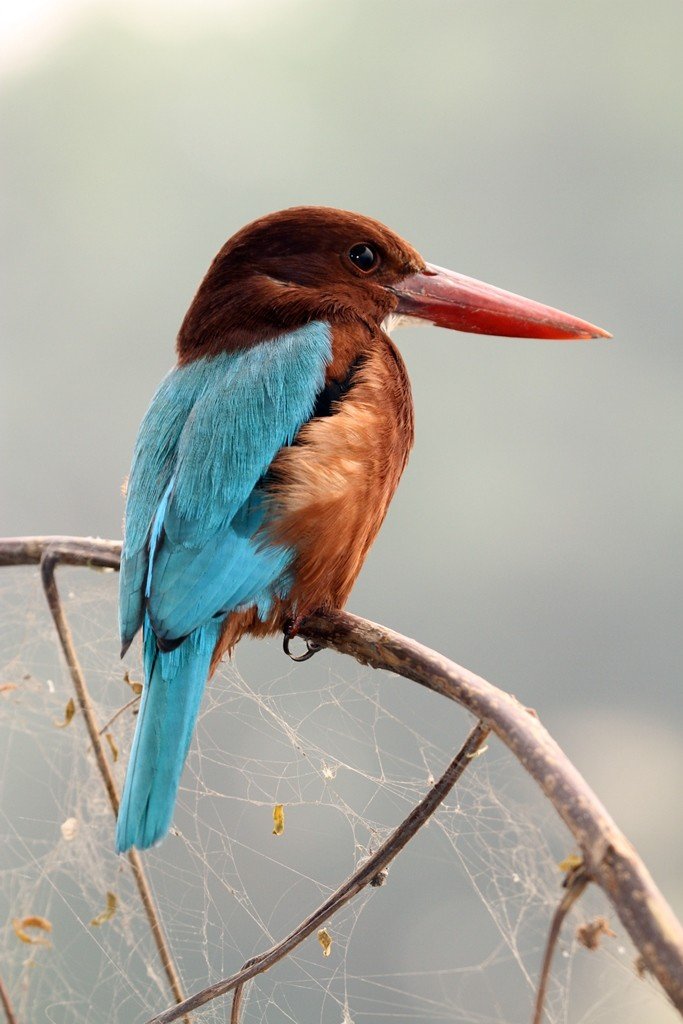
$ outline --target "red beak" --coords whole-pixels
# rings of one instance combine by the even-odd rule
[[[424,271],[408,276],[390,289],[399,299],[396,313],[428,321],[437,326],[468,332],[502,336],[561,340],[572,339],[611,338],[609,333],[587,322],[555,309],[443,268],[426,264]]]

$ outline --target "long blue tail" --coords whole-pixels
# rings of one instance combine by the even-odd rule
[[[116,849],[120,854],[133,846],[144,849],[159,841],[170,827],[182,770],[185,762],[210,666],[211,657],[220,631],[220,622],[214,620],[195,630],[177,649],[165,653],[158,650],[155,636],[146,618],[143,627],[143,653],[145,681],[117,823]]]

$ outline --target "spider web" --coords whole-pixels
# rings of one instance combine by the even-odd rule
[[[226,976],[285,935],[329,895],[391,832],[444,770],[472,724],[463,711],[399,678],[366,670],[326,652],[297,667],[284,659],[277,643],[241,644],[235,663],[224,665],[209,685],[181,786],[173,831],[161,846],[143,855],[167,935],[187,994]],[[572,851],[570,836],[509,754],[493,739],[430,821],[392,864],[384,887],[366,889],[326,925],[333,944],[327,957],[313,935],[290,956],[248,986],[242,1013],[243,1024],[319,1021],[340,1024],[449,1021],[473,1024],[520,1024],[529,1021],[549,922],[561,894],[559,862]],[[142,1022],[173,1002],[127,862],[113,853],[114,820],[79,713],[64,725],[72,689],[35,569],[6,569],[0,573],[0,934],[2,973],[20,1023]],[[553,964],[545,1019],[553,1024],[663,1022],[677,1019],[656,986],[636,976],[634,950],[601,893],[591,890],[566,922]],[[101,725],[112,719],[106,748],[121,786],[135,721],[135,706],[120,711],[134,696],[117,653],[114,575],[62,568],[57,581]],[[617,934],[590,954],[575,939],[576,925],[599,914],[606,916]],[[12,922],[36,915],[49,921],[52,932],[23,928],[51,944],[28,944],[18,936]],[[206,1006],[192,1018],[209,1024],[229,1017],[229,996]],[[273,835],[274,805],[284,805],[285,832]],[[140,680],[140,647],[129,654],[130,678]],[[116,898],[113,916],[103,915],[109,892]]]

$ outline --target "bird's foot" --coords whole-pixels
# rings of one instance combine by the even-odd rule
[[[290,652],[290,643],[298,634],[300,626],[305,616],[299,614],[297,617],[287,622],[284,627],[283,650],[290,659],[296,662],[303,662],[308,660],[316,653],[321,650],[321,646],[313,641],[305,639],[306,647],[306,651],[300,655],[295,655]]]

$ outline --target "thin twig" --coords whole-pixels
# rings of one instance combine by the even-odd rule
[[[10,998],[9,993],[4,983],[2,976],[0,976],[0,1004],[4,1011],[6,1022],[6,1024],[18,1024],[17,1018],[15,1015]]]
[[[142,695],[136,695],[124,705],[117,710],[103,726],[99,729],[99,735],[102,736],[123,713],[140,701]]]
[[[583,893],[591,880],[582,864],[567,874],[564,883],[566,890],[553,916],[546,944],[543,962],[539,980],[532,1024],[541,1024],[546,993],[554,951],[566,916]]]
[[[396,856],[419,830],[442,802],[485,743],[490,730],[478,722],[468,736],[462,747],[441,777],[418,804],[373,855],[366,860],[337,890],[280,942],[248,962],[238,973],[211,985],[190,997],[178,1006],[172,1007],[149,1020],[146,1024],[169,1024],[185,1012],[189,1012],[233,990],[241,989],[246,982],[271,968],[291,952],[372,881]],[[235,1017],[233,1009],[232,1024],[238,1024],[239,1017]],[[237,1010],[239,1014],[240,992]]]
[[[80,565],[85,564],[101,567],[113,567],[110,553],[96,554],[84,552],[80,546],[61,541],[49,545],[43,553],[40,564],[43,588],[76,693],[78,701],[95,755],[96,763],[105,787],[114,816],[118,814],[120,799],[117,786],[101,740],[101,733],[96,713],[77,654],[66,615],[55,579],[55,569],[58,564]],[[162,925],[140,855],[137,850],[131,849],[127,855],[162,965],[172,993],[178,1003],[185,997],[170,947]]]
[[[243,1003],[244,983],[240,983],[235,987],[232,1002],[230,1020],[230,1024],[240,1024],[241,1016],[241,1011]],[[251,964],[249,963],[244,965],[243,970]]]
[[[609,898],[649,972],[657,978],[675,1007],[683,1014],[683,929],[638,855],[572,763],[534,715],[530,714],[514,697],[417,642],[371,622],[341,611],[307,618],[299,627],[301,636],[355,658],[360,663],[401,675],[459,703],[492,729],[541,788],[571,832],[582,853],[588,872]],[[36,564],[50,543],[69,540],[95,556],[107,555],[117,565],[120,546],[118,542],[72,538],[31,538],[0,539],[0,565]]]

